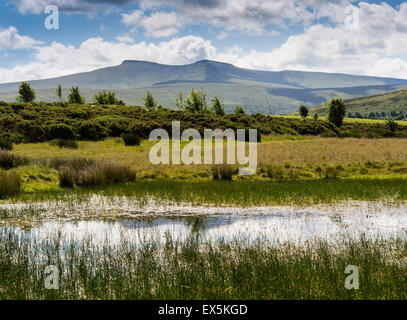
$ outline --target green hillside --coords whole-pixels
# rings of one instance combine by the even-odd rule
[[[380,94],[402,89],[407,87],[407,80],[398,79],[312,72],[288,71],[275,72],[244,69],[226,63],[204,60],[192,64],[175,66],[142,61],[125,61],[120,65],[52,79],[30,81],[31,85],[37,92],[37,100],[46,102],[55,101],[55,88],[60,83],[65,90],[65,98],[69,87],[78,85],[89,102],[96,91],[104,89],[115,90],[119,98],[124,100],[128,104],[142,104],[142,98],[147,90],[152,91],[159,103],[166,107],[175,108],[174,100],[180,90],[186,95],[193,87],[206,90],[209,100],[214,96],[218,96],[224,100],[226,110],[230,112],[238,105],[242,105],[248,113],[288,114],[296,111],[299,105],[315,106],[324,103],[333,97],[339,96],[346,99],[376,94]],[[15,101],[19,83],[0,84],[0,100],[11,102]]]
[[[396,120],[407,120],[407,90],[400,90],[394,92],[378,95],[369,96],[360,98],[345,100],[345,103],[347,107],[347,116],[351,118],[381,119],[386,119],[389,117]],[[315,109],[319,115],[326,115],[326,104]]]

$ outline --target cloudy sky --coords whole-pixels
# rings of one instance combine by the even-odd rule
[[[402,1],[294,0],[118,0],[0,0],[0,82],[6,82],[37,79],[64,75],[119,64],[126,59],[145,60],[169,64],[184,64],[203,59],[210,59],[232,63],[241,67],[265,70],[296,70],[334,72],[407,78],[407,2]],[[47,19],[52,12],[46,13],[47,5],[56,5],[59,11],[59,29],[47,29],[45,22],[50,22],[55,27],[55,20]]]

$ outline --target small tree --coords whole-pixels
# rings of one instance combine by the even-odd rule
[[[102,90],[104,91],[100,91],[94,95],[93,99],[93,103],[101,105],[104,104],[111,105],[118,104],[122,104],[121,101],[116,98],[115,93],[110,91],[106,92],[106,90]]]
[[[184,105],[186,110],[190,112],[197,113],[204,113],[208,112],[206,96],[206,91],[202,90],[195,91],[193,87],[189,95],[186,99]]]
[[[29,83],[27,82],[22,82],[19,88],[19,95],[17,98],[18,101],[28,103],[28,102],[32,102],[35,98],[36,97],[35,92],[31,87]]]
[[[215,114],[223,116],[224,114],[225,116],[225,111],[223,106],[223,102],[216,96],[212,99],[212,109],[214,110]]]
[[[328,104],[328,118],[329,122],[333,123],[336,127],[340,128],[343,124],[343,120],[345,116],[346,112],[346,107],[342,99],[340,98],[333,98]]]
[[[386,124],[388,131],[388,136],[394,136],[396,131],[398,128],[398,123],[390,118],[390,116],[389,114],[387,121],[386,119]]]
[[[315,122],[317,122],[319,118],[318,114],[316,113],[315,112],[313,117]]]
[[[299,112],[301,116],[303,119],[304,120],[306,119],[309,113],[309,111],[307,107],[303,105],[302,104],[299,108]]]
[[[153,110],[157,108],[158,106],[158,104],[154,98],[151,92],[149,91],[147,91],[146,95],[143,99],[145,107],[149,110]]]
[[[84,96],[83,98],[80,93],[79,88],[77,85],[76,87],[72,87],[70,90],[70,93],[68,97],[68,102],[71,104],[84,104],[85,102]]]
[[[178,96],[176,98],[175,104],[176,104],[179,110],[185,110],[185,108],[184,99],[183,94],[181,90],[178,94]]]
[[[58,84],[58,86],[55,92],[60,103],[62,103],[62,88],[61,84]]]
[[[245,113],[245,111],[243,107],[242,106],[238,106],[234,109],[234,113],[237,115],[244,115]]]

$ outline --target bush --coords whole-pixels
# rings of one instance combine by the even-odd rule
[[[0,137],[0,149],[2,150],[6,150],[11,151],[13,149],[13,145],[11,140],[9,138],[5,137]]]
[[[68,167],[61,166],[58,171],[59,183],[60,187],[65,188],[72,188],[74,187],[75,177],[75,171],[72,169]]]
[[[76,141],[68,139],[59,139],[57,143],[60,148],[78,149],[78,145]]]
[[[22,185],[20,176],[17,173],[13,172],[7,172],[3,170],[0,170],[0,197],[2,198],[19,193],[21,189],[21,185]]]
[[[141,143],[141,138],[136,134],[122,134],[122,138],[126,146],[139,146]]]
[[[324,178],[327,179],[337,179],[339,175],[340,171],[340,168],[338,167],[329,167],[331,166],[324,168]]]
[[[51,139],[74,139],[75,136],[73,128],[71,126],[64,124],[55,124],[50,126],[49,130],[49,134]]]
[[[216,165],[212,167],[212,175],[214,180],[220,180],[231,181],[233,180],[233,176],[236,171],[231,165]]]
[[[2,150],[1,152],[0,150],[0,167],[7,170],[9,169],[28,164],[28,159],[14,154],[11,152]]]
[[[95,121],[84,121],[79,127],[79,134],[81,138],[81,139],[88,140],[93,140],[95,141],[100,140],[109,136],[107,129],[100,124],[99,122]]]

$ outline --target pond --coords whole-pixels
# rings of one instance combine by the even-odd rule
[[[260,208],[256,210],[242,209],[242,213],[238,213],[236,209],[229,215],[225,209],[220,213],[196,215],[171,215],[145,216],[122,219],[107,219],[101,220],[95,219],[74,221],[60,220],[49,220],[28,229],[23,229],[16,226],[0,226],[0,231],[11,230],[18,234],[24,235],[41,242],[51,238],[56,234],[65,241],[81,241],[88,239],[96,243],[108,242],[113,245],[120,243],[122,239],[136,243],[148,240],[157,240],[163,243],[169,236],[174,240],[182,241],[191,236],[196,236],[205,241],[225,241],[242,240],[250,243],[259,240],[275,245],[286,243],[302,244],[310,241],[319,240],[334,242],[345,238],[359,239],[363,236],[367,239],[388,239],[407,236],[407,212],[402,208],[390,210],[334,210],[300,210],[296,211],[274,208]]]

